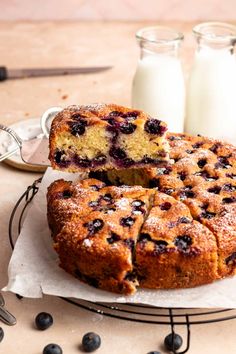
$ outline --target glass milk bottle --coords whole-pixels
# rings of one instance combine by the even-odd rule
[[[236,39],[236,27],[227,24],[215,22],[210,22],[197,25],[193,30],[198,46],[196,51],[195,58],[189,80],[187,93],[186,116],[186,123],[185,128],[186,132],[193,134],[198,134],[221,139],[236,143],[236,58],[234,52],[234,46]]]
[[[132,96],[132,107],[143,110],[155,118],[161,119],[167,123],[169,131],[176,132],[183,132],[185,109],[185,87],[182,69],[179,57],[179,48],[183,38],[182,34],[172,29],[164,27],[148,27],[140,30],[135,34],[140,47],[141,54],[133,81]]]

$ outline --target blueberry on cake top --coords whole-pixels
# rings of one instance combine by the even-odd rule
[[[128,108],[112,104],[95,104],[93,105],[70,106],[57,114],[53,121],[50,133],[49,142],[50,153],[49,156],[52,168],[71,172],[96,170],[101,169],[105,170],[110,169],[150,167],[163,165],[169,159],[168,150],[168,144],[165,138],[167,128],[165,123],[157,119],[151,117],[141,111]]]

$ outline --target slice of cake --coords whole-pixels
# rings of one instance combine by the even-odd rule
[[[185,288],[210,283],[218,278],[217,267],[218,266],[217,245],[214,235],[205,227],[198,222],[193,220],[189,210],[184,204],[165,194],[156,192],[151,211],[142,228],[136,248],[136,258],[135,260],[139,282],[141,287],[152,288]]]
[[[166,124],[157,119],[152,118],[143,112],[112,104],[95,104],[93,105],[71,106],[58,113],[53,121],[50,134],[49,141],[50,152],[49,157],[52,168],[71,172],[82,171],[130,168],[150,167],[164,165],[169,158],[168,151],[168,143],[165,138],[167,128]]]
[[[134,292],[138,283],[133,264],[133,254],[140,229],[148,212],[151,198],[154,192],[140,187],[107,187],[99,181],[94,179],[89,179],[77,183],[73,183],[62,180],[53,182],[48,190],[48,220],[52,233],[55,249],[59,256],[61,267],[81,280],[95,287],[119,293],[130,294]]]

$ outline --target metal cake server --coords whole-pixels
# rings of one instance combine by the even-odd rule
[[[16,319],[10,312],[6,310],[4,306],[5,306],[5,302],[3,297],[0,292],[0,320],[6,324],[8,325],[12,325],[16,324]]]
[[[0,155],[0,162],[8,158],[20,149],[21,157],[23,161],[27,164],[42,166],[50,166],[50,163],[48,159],[48,141],[49,131],[52,119],[54,118],[56,114],[63,109],[60,107],[52,107],[46,111],[43,115],[41,119],[42,134],[32,139],[26,140],[21,139],[16,132],[12,129],[4,125],[0,124],[0,129],[6,132],[14,139],[17,144],[17,147]]]
[[[14,130],[4,125],[0,124],[0,129],[6,132],[14,139],[18,146],[12,150],[1,155],[0,156],[0,162],[8,158],[12,155],[20,148],[21,157],[24,162],[28,164],[48,166],[50,165],[48,158],[48,139],[44,135],[28,140],[22,140]]]

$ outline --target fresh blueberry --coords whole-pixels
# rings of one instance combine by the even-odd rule
[[[103,228],[104,224],[103,220],[99,219],[94,219],[96,220],[93,220],[89,222],[84,224],[85,228],[86,226],[89,232],[89,235],[93,235],[94,234]]]
[[[71,134],[75,136],[83,135],[85,132],[86,127],[87,125],[87,121],[80,119],[81,120],[69,122],[69,125],[71,130]]]
[[[90,332],[86,334],[85,334],[82,339],[82,346],[84,351],[87,352],[92,352],[99,348],[101,344],[101,339],[99,335],[95,333],[91,332]]]
[[[130,227],[134,224],[135,220],[134,218],[130,217],[123,217],[125,218],[121,218],[120,223],[123,227]]]
[[[148,352],[147,354],[162,354],[158,351],[150,351],[152,352]]]
[[[37,329],[44,330],[45,330],[50,327],[53,323],[53,318],[50,313],[42,312],[38,314],[35,319],[35,324],[37,328]]]
[[[4,336],[4,332],[1,326],[0,329],[0,342],[3,340]]]
[[[174,350],[178,350],[182,345],[183,342],[182,337],[177,334],[173,333],[175,334],[170,333],[170,334],[166,336],[164,342],[166,349],[170,351],[174,349]]]
[[[148,119],[145,124],[144,126],[144,130],[148,133],[151,134],[153,134],[161,136],[164,134],[167,129],[166,127],[161,125],[161,121],[157,119]]]
[[[43,352],[43,354],[63,354],[63,352],[60,346],[56,344],[52,343],[48,344],[48,345],[44,347]]]
[[[131,134],[136,130],[137,126],[132,123],[131,123],[127,121],[123,122],[120,125],[120,129],[121,133],[126,134]]]

